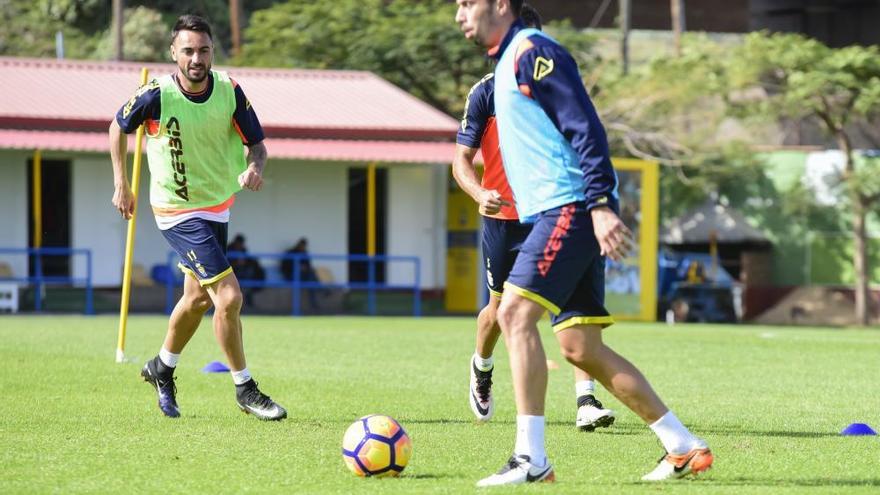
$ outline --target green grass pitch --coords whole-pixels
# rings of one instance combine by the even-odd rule
[[[496,354],[496,417],[490,424],[475,424],[466,401],[468,359],[473,350],[474,318],[303,318],[244,317],[245,339],[250,368],[265,391],[289,409],[289,419],[279,423],[262,423],[236,409],[230,376],[199,371],[209,361],[222,359],[207,319],[182,357],[176,380],[183,418],[173,421],[160,416],[153,391],[137,376],[144,360],[156,354],[164,334],[166,318],[139,316],[130,319],[126,352],[132,363],[114,364],[117,319],[110,317],[40,317],[0,316],[0,385],[4,394],[0,407],[0,493],[474,493],[474,482],[499,468],[513,448],[515,415],[508,365],[502,344]],[[638,418],[600,388],[599,398],[618,412],[618,421],[609,429],[587,434],[574,429],[575,401],[570,367],[562,361],[546,321],[541,324],[549,357],[562,365],[550,373],[547,409],[548,454],[556,469],[558,483],[517,488],[520,493],[877,493],[880,488],[880,437],[840,437],[841,428],[858,421],[880,430],[880,331],[848,330],[621,323],[606,331],[606,341],[640,367],[667,403],[692,430],[708,440],[716,456],[715,468],[697,479],[654,486],[637,482],[662,454],[658,441]],[[352,420],[369,413],[385,413],[401,421],[414,442],[413,459],[400,479],[359,479],[345,469],[340,452],[342,435]]]

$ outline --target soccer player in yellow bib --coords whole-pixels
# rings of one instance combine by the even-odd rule
[[[181,256],[180,267],[185,274],[184,293],[171,314],[166,337],[158,355],[143,366],[141,376],[157,390],[159,408],[167,417],[180,417],[173,374],[182,350],[196,331],[206,311],[213,305],[215,309],[213,319],[214,333],[229,363],[239,409],[262,420],[279,420],[286,417],[287,411],[259,390],[248,369],[243,347],[241,322],[242,292],[226,256],[229,211],[240,188],[259,191],[263,184],[262,175],[267,156],[262,128],[242,89],[224,72],[212,71],[213,43],[210,24],[196,15],[182,15],[172,29],[171,56],[178,68],[176,72],[153,80],[140,89],[118,112],[109,129],[115,191],[111,202],[125,219],[132,218],[134,199],[126,173],[126,134],[133,133],[143,122],[147,136],[147,154],[150,173],[150,201],[158,227],[170,245]]]

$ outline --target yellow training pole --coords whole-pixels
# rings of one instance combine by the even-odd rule
[[[367,174],[367,254],[370,256],[376,256],[376,166],[376,162],[368,163]]]
[[[143,124],[137,128],[132,174],[132,187],[134,207],[132,216],[128,223],[127,232],[122,289],[116,358],[117,363],[124,362],[124,351],[130,296],[131,269],[133,253],[137,215],[137,206],[144,128]],[[146,85],[148,74],[148,68],[142,68],[140,86]],[[122,160],[128,160],[125,155]]]
[[[34,151],[33,157],[32,178],[33,176],[32,193],[33,227],[33,248],[40,248],[42,244],[42,175],[41,150],[38,149]]]
[[[639,226],[639,261],[641,285],[640,294],[641,317],[642,321],[652,321],[656,320],[657,304],[658,252],[659,220],[659,165],[655,162],[642,162],[641,195],[641,201],[640,205],[641,219]]]

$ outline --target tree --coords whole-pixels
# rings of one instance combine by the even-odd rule
[[[25,0],[0,0],[0,55],[42,57],[55,57],[56,32],[63,32],[66,55],[72,58],[86,58],[94,49],[97,37],[81,28],[92,26],[85,20],[93,17],[101,17],[102,4],[96,0],[87,0],[79,1],[71,0],[54,2],[47,0],[37,2]]]
[[[450,115],[460,115],[467,90],[481,77],[494,69],[481,49],[465,39],[454,22],[455,4],[446,0],[338,0],[333,2],[311,2],[289,1],[254,13],[246,32],[242,55],[235,60],[238,64],[253,66],[368,70],[377,74]],[[570,24],[560,23],[547,27],[553,33],[568,36],[575,31]],[[588,41],[580,41],[575,48],[583,53],[589,51]]]
[[[167,32],[155,29],[157,25],[163,25],[161,14],[154,10],[140,6],[135,8],[125,9],[123,30],[124,46],[123,60],[153,62],[165,62],[169,60],[169,37]],[[107,60],[113,58],[114,49],[112,31],[107,29],[95,53],[96,58]]]
[[[599,61],[584,72],[585,81],[608,133],[609,143],[615,156],[630,156],[658,162],[664,166],[661,170],[661,217],[666,218],[674,217],[713,194],[743,201],[767,193],[767,182],[761,162],[748,145],[754,132],[730,118],[727,100],[724,95],[730,90],[725,62],[731,47],[702,35],[689,34],[683,37],[681,56],[661,52],[648,63],[633,66],[627,75],[623,75],[616,60]]]
[[[236,61],[242,64],[264,66],[332,69],[353,69],[373,71],[430,104],[450,114],[459,114],[462,106],[461,99],[471,84],[492,68],[473,45],[465,40],[454,24],[454,4],[441,0],[340,0],[332,2],[304,2],[290,1],[254,13],[245,35],[243,54]]]
[[[855,46],[835,49],[827,47],[820,42],[797,34],[776,34],[754,33],[747,36],[744,44],[731,59],[731,74],[734,87],[743,90],[759,88],[764,90],[761,97],[743,97],[733,102],[746,113],[768,119],[811,119],[817,122],[845,155],[845,164],[836,184],[851,209],[851,224],[854,242],[853,266],[856,277],[855,296],[857,321],[866,326],[869,321],[867,234],[866,225],[867,216],[880,201],[880,168],[872,161],[857,162],[853,145],[853,129],[859,124],[869,122],[880,113],[880,48]]]
[[[682,34],[686,29],[686,23],[685,0],[670,0],[670,8],[672,23],[672,28],[674,44],[674,48],[676,55],[681,55],[681,38]]]
[[[47,57],[55,57],[55,42],[56,32],[64,33],[65,57],[75,59],[112,58],[102,43],[111,24],[109,0],[0,0],[0,55]],[[168,48],[170,27],[179,14],[192,13],[206,16],[213,26],[215,46],[218,62],[223,62],[226,55],[223,47],[230,46],[231,38],[227,0],[127,0],[124,4],[138,16],[143,15],[138,7],[161,13],[161,19],[148,27],[153,33],[147,33],[139,18],[132,27],[126,19],[126,29],[134,29],[135,39],[125,39],[126,54],[131,53],[135,60],[150,60],[155,58],[152,42],[157,38],[163,38],[163,51]],[[243,7],[245,21],[252,11],[269,7],[279,0],[249,0]],[[148,47],[134,46],[145,41],[149,43]]]

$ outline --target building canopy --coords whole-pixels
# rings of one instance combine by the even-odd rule
[[[401,162],[406,163],[449,163],[454,153],[454,138],[459,122],[373,74],[360,71],[304,70],[222,67],[241,85],[260,118],[271,157],[308,160]],[[33,149],[93,152],[108,152],[107,128],[116,111],[133,95],[139,85],[141,68],[147,67],[151,78],[174,72],[176,66],[169,64],[146,64],[123,62],[100,62],[0,57],[0,85],[5,95],[0,101],[0,147],[8,149]]]
[[[761,231],[751,225],[739,211],[711,200],[687,212],[665,225],[662,230],[660,238],[661,244],[672,246],[680,245],[711,244],[713,235],[718,244],[747,244],[759,246],[768,246],[772,243]]]

